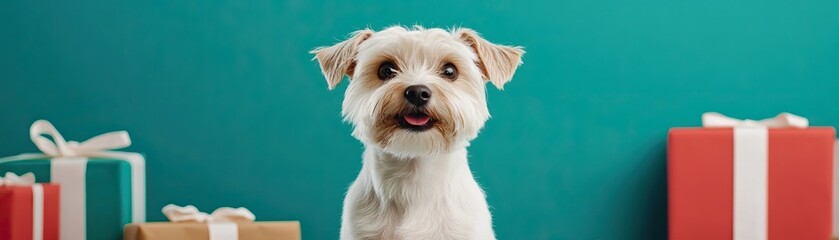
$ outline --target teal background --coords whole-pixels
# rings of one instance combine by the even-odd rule
[[[50,119],[68,139],[82,140],[112,130],[129,130],[134,142],[128,150],[145,153],[148,163],[148,219],[165,220],[159,210],[167,203],[193,204],[206,211],[223,206],[247,206],[262,220],[301,220],[305,239],[337,239],[343,193],[359,171],[362,145],[350,136],[351,126],[341,123],[340,106],[346,83],[330,93],[308,49],[341,41],[347,33],[367,26],[378,29],[394,24],[421,24],[431,27],[465,26],[476,29],[492,42],[526,46],[525,62],[503,92],[488,86],[489,107],[493,117],[469,149],[472,169],[487,193],[498,239],[663,239],[666,235],[665,137],[669,127],[698,125],[701,112],[718,111],[740,118],[764,118],[786,111],[809,117],[813,125],[839,126],[839,1],[663,1],[622,1],[596,0],[451,2],[447,1],[190,1],[109,1],[91,0],[56,2],[10,0],[0,5],[0,156],[36,151],[28,136],[28,127],[35,119]]]

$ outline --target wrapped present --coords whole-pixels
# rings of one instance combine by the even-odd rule
[[[193,206],[182,207],[170,204],[163,208],[164,215],[172,222],[133,224],[125,226],[124,240],[166,240],[170,239],[191,240],[235,240],[239,239],[248,240],[296,240],[301,239],[300,227],[299,222],[294,221],[274,222],[254,222],[255,216],[248,210],[244,208],[220,208],[209,214],[201,212]]]
[[[760,121],[732,119],[717,113],[705,113],[703,117],[703,128],[674,128],[669,131],[668,146],[669,239],[733,239],[737,240],[794,239],[827,239],[831,237],[832,178],[833,144],[836,130],[828,127],[808,127],[808,119],[785,113],[773,118]]]
[[[23,154],[0,159],[0,171],[8,171],[17,173],[34,172],[39,182],[60,184],[60,227],[60,238],[74,240],[110,240],[121,239],[123,226],[130,223],[140,223],[145,221],[145,169],[143,156],[137,153],[111,151],[131,145],[127,131],[122,131],[103,134],[83,142],[66,141],[53,125],[46,121],[41,120],[34,122],[30,130],[31,139],[42,153]],[[43,135],[51,136],[51,140]]]
[[[59,186],[54,184],[35,184],[35,176],[31,172],[18,177],[15,173],[8,172],[4,177],[0,177],[0,240],[57,240],[59,236]]]

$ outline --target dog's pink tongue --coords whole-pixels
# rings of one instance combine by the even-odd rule
[[[412,125],[416,126],[420,126],[424,125],[429,122],[430,118],[429,116],[413,116],[405,115],[404,118],[406,122]]]

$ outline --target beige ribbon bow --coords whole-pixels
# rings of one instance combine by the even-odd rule
[[[12,172],[7,172],[4,177],[0,177],[0,186],[30,186],[35,184],[35,175],[30,172],[19,176]]]
[[[163,214],[172,222],[243,222],[241,221],[251,222],[255,220],[255,215],[246,208],[242,207],[238,208],[222,207],[217,209],[210,214],[199,211],[196,207],[189,205],[183,207],[172,204],[168,204],[162,210]]]
[[[801,128],[807,128],[809,124],[808,119],[803,117],[788,113],[781,113],[774,117],[761,120],[755,120],[747,119],[743,120],[729,117],[716,112],[709,112],[702,115],[702,119],[703,127],[730,127],[747,126],[745,127],[754,126],[762,126],[770,128],[782,128],[786,127]]]
[[[53,157],[65,157],[86,156],[104,151],[123,148],[127,147],[131,145],[131,141],[126,131],[119,131],[111,132],[99,135],[82,142],[70,141],[66,141],[63,137],[51,123],[45,120],[39,120],[34,122],[30,129],[30,136],[35,145],[46,155]],[[54,140],[49,139],[42,135],[50,135]]]

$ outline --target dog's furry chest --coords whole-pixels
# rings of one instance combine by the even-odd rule
[[[472,217],[462,209],[455,209],[442,203],[407,205],[393,201],[386,202],[374,198],[369,199],[363,199],[356,203],[357,207],[354,211],[352,223],[354,231],[355,239],[468,239],[473,228],[471,221]]]
[[[434,166],[427,166],[428,162],[400,162],[396,164],[379,162],[374,165],[367,161],[359,176],[350,188],[345,201],[342,231],[342,239],[494,239],[491,227],[491,219],[483,193],[473,178],[465,163],[465,153],[462,158],[462,163],[452,162],[441,162]]]

